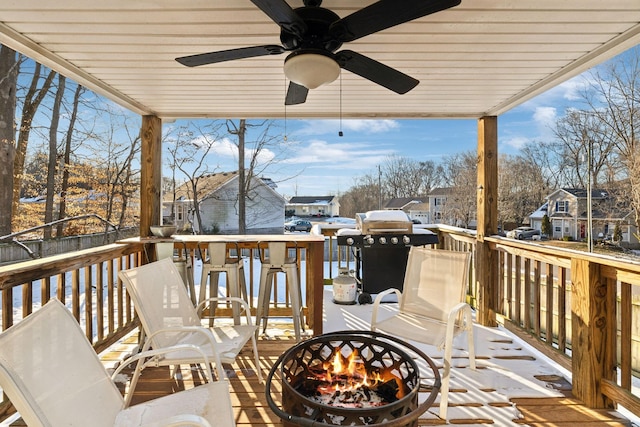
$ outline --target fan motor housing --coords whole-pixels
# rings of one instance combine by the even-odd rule
[[[332,24],[341,19],[336,13],[328,9],[318,7],[306,6],[294,10],[307,26],[307,31],[301,36],[288,31],[284,28],[282,28],[280,39],[283,46],[288,50],[292,50],[300,48],[309,48],[322,49],[333,52],[342,46],[342,42],[331,36],[329,29]]]

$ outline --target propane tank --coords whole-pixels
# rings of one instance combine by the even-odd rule
[[[340,269],[338,277],[333,279],[333,303],[339,304],[352,305],[356,303],[357,291],[357,286],[356,279],[350,274],[348,269]]]

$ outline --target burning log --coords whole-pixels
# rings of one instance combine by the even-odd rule
[[[320,363],[310,366],[291,381],[293,388],[305,397],[327,405],[354,408],[373,407],[385,405],[396,401],[401,397],[402,391],[398,383],[398,379],[391,373],[382,371],[378,368],[367,367],[363,361],[359,359],[357,351],[353,351],[348,360],[344,358],[338,348],[330,363]]]

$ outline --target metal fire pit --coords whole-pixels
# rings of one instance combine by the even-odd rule
[[[372,331],[342,331],[322,335],[299,343],[281,355],[272,368],[266,382],[266,398],[270,407],[284,422],[285,426],[359,425],[394,427],[406,426],[411,427],[416,426],[418,417],[428,409],[435,400],[440,388],[441,382],[438,369],[431,359],[418,349],[412,345],[392,336]],[[326,405],[313,400],[297,391],[292,383],[311,366],[328,361],[334,354],[334,350],[343,348],[357,350],[365,366],[391,369],[400,379],[405,392],[403,397],[382,406],[359,408],[348,408]],[[426,400],[418,405],[418,394],[420,387],[420,373],[416,360],[406,352],[411,351],[426,362],[433,380],[430,393]],[[272,396],[271,384],[278,371],[282,384],[282,409],[276,404]]]

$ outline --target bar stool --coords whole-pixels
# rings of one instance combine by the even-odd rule
[[[286,276],[288,294],[292,309],[295,335],[297,343],[301,340],[301,330],[304,331],[304,323],[302,313],[302,302],[300,284],[298,278],[297,257],[288,257],[286,242],[271,242],[265,243],[259,242],[258,247],[261,263],[261,269],[257,310],[256,317],[256,325],[260,325],[261,320],[263,323],[263,333],[265,333],[269,314],[270,300],[273,282],[275,275],[279,272],[283,272]],[[266,248],[268,254],[264,253]]]
[[[182,253],[177,255],[175,253],[174,242],[157,242],[155,245],[156,260],[168,258],[172,259],[179,272],[184,283],[189,293],[191,300],[195,307],[196,301],[196,296],[191,259],[185,242],[182,242],[184,246]]]
[[[227,249],[227,243],[221,242],[207,243],[207,258],[202,257],[203,263],[199,294],[199,304],[207,298],[207,281],[209,281],[209,298],[218,296],[219,288],[219,273],[226,273],[226,283],[230,297],[238,297],[248,301],[245,276],[244,273],[244,264],[237,242],[235,245],[236,256],[231,256]],[[240,324],[240,317],[239,304],[231,302],[234,324]],[[217,306],[217,301],[213,301],[210,306],[210,315],[202,318],[210,318],[210,323],[213,324],[213,314]]]

